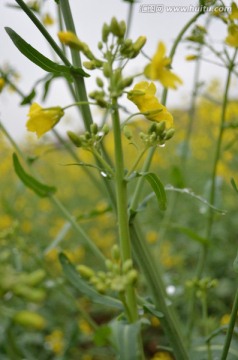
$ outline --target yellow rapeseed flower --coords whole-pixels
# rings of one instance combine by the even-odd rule
[[[0,78],[0,93],[1,93],[5,85],[5,81],[4,78]]]
[[[64,348],[64,335],[62,331],[58,329],[55,329],[51,334],[47,335],[45,339],[47,343],[51,349],[55,354],[61,354]]]
[[[230,24],[228,28],[228,35],[225,40],[225,42],[229,45],[233,47],[238,47],[238,25],[234,24]]]
[[[187,55],[185,58],[186,61],[193,61],[197,59],[199,57],[197,55],[191,54],[192,55]]]
[[[58,32],[58,37],[61,43],[77,50],[81,50],[81,42],[78,38],[73,32],[67,31],[62,31]]]
[[[146,113],[145,117],[149,120],[157,122],[166,121],[166,128],[171,128],[173,124],[173,117],[171,113],[169,113],[166,107],[159,103],[159,101],[155,95],[156,93],[156,88],[155,84],[151,82],[151,83],[144,81],[138,83],[134,86],[133,90],[128,93],[128,99],[132,101],[138,108],[142,113]]]
[[[28,131],[34,132],[36,133],[38,137],[40,137],[45,133],[52,129],[59,121],[64,114],[63,108],[59,107],[53,107],[45,109],[36,103],[33,103],[30,108],[30,110],[28,114],[29,118],[26,125]]]
[[[169,68],[171,63],[171,59],[165,56],[166,52],[166,48],[164,43],[163,42],[159,42],[157,49],[157,50],[150,63],[145,67],[144,72],[145,76],[152,80],[159,80],[162,84],[164,86],[168,88],[171,88],[176,89],[178,84],[182,84],[182,80],[177,75],[172,72],[171,72]]]

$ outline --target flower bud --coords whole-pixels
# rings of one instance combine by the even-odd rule
[[[85,265],[78,265],[76,269],[77,269],[77,270],[83,278],[87,279],[91,279],[95,274],[93,270],[87,266]]]
[[[96,81],[97,85],[102,88],[103,88],[104,84],[102,79],[98,77],[97,76]]]
[[[121,21],[119,25],[120,27],[120,37],[122,37],[123,38],[126,32],[126,24],[124,20],[122,21]]]
[[[123,273],[126,273],[132,268],[133,264],[132,260],[131,259],[127,259],[123,264],[122,269]]]
[[[46,293],[44,289],[39,289],[33,288],[27,287],[29,286],[18,284],[20,285],[15,286],[13,290],[13,291],[16,295],[24,298],[32,302],[37,302],[35,303],[41,302],[45,299],[46,295]]]
[[[0,93],[1,93],[5,85],[5,81],[4,78],[0,78]]]
[[[161,135],[164,131],[166,127],[166,123],[165,121],[161,121],[161,122],[156,124],[156,129],[157,129],[156,131],[157,135]]]
[[[119,24],[116,18],[114,17],[113,17],[110,24],[110,29],[113,35],[118,36],[116,37],[121,37],[121,29]]]
[[[121,79],[120,84],[119,82],[119,86],[123,89],[131,85],[133,81],[133,77],[126,77],[128,78]]]
[[[83,65],[86,69],[90,70],[92,70],[96,69],[96,66],[94,61],[85,61],[84,63],[83,61]]]
[[[120,251],[118,245],[115,244],[115,246],[114,244],[111,250],[111,252],[113,260],[118,261],[120,258]]]
[[[45,328],[46,324],[46,320],[40,315],[34,312],[33,312],[25,310],[24,311],[20,311],[15,314],[13,318],[13,321],[16,323],[25,327],[28,327],[33,328],[37,330],[41,330]]]
[[[98,132],[98,125],[95,123],[94,123],[90,125],[90,130],[92,134],[96,135]]]
[[[103,73],[106,78],[109,78],[111,73],[110,68],[108,63],[104,62],[103,65]]]
[[[133,57],[137,56],[137,55],[145,44],[147,39],[146,38],[145,36],[140,36],[133,45],[134,55]]]
[[[124,136],[129,140],[131,140],[133,136],[131,131],[128,126],[124,126],[123,129]]]
[[[164,140],[168,140],[172,138],[173,137],[175,133],[175,129],[172,128],[168,130],[165,135]]]
[[[102,129],[102,130],[105,136],[106,135],[109,133],[110,129],[108,124],[104,124],[103,128]]]
[[[110,33],[110,27],[105,23],[103,24],[102,33],[102,40],[105,44],[107,41],[108,37]]]
[[[69,138],[76,147],[78,147],[82,146],[82,144],[81,140],[75,133],[71,131],[67,131],[67,134]]]
[[[22,279],[22,282],[26,285],[31,286],[35,286],[43,281],[46,275],[46,273],[43,269],[39,269],[29,274],[21,274],[19,280],[20,283]],[[23,278],[21,278],[21,275],[23,275]]]
[[[138,278],[138,274],[136,270],[134,269],[133,269],[129,271],[130,272],[126,274],[126,283],[129,284],[135,284]]]
[[[103,44],[100,40],[100,42],[98,42],[98,49],[101,50],[102,50],[103,46]]]

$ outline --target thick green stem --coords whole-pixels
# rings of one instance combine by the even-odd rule
[[[237,317],[238,307],[238,291],[237,289],[235,298],[232,309],[231,316],[226,337],[224,346],[221,358],[221,360],[226,360],[229,350],[231,342],[234,329]]]
[[[127,205],[128,204],[127,197],[127,184],[125,179],[124,166],[123,154],[121,138],[120,120],[119,116],[117,100],[112,98],[113,104],[112,102],[113,109],[112,113],[113,127],[115,154],[115,174],[116,188],[117,208],[117,212],[119,232],[120,245],[122,261],[123,263],[127,260],[132,258],[129,228],[128,220]],[[136,299],[135,292],[131,284],[126,287],[126,300],[130,315],[129,322],[134,322],[138,320],[138,316],[137,305]]]

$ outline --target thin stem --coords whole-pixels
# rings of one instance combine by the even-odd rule
[[[225,342],[221,358],[221,360],[226,360],[229,350],[231,342],[234,329],[237,317],[238,307],[238,291],[237,289],[236,293],[232,309],[230,320],[227,333],[226,335]]]
[[[127,177],[129,177],[136,168],[141,160],[143,156],[148,149],[146,146],[143,150],[141,150],[136,159],[130,170],[127,174]]]
[[[112,175],[113,171],[109,164],[107,162],[95,148],[94,146],[91,150],[93,154],[95,157],[103,167],[106,172],[111,175]]]
[[[121,139],[120,122],[117,100],[113,98],[112,101],[113,110],[112,114],[113,126],[114,141],[115,153],[115,174],[116,188],[117,206],[117,210],[119,233],[120,242],[121,256],[123,263],[127,260],[132,258],[131,249],[129,229],[128,221],[127,208],[127,185],[124,176],[124,165],[122,145]],[[132,285],[130,283],[126,289],[126,296],[127,304],[130,316],[129,321],[134,322],[138,320],[138,316],[136,299],[135,292]]]

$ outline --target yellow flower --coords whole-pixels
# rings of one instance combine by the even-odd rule
[[[221,319],[220,321],[220,325],[228,325],[230,321],[230,314],[224,314]]]
[[[155,83],[143,81],[138,83],[134,86],[133,90],[128,93],[128,99],[132,101],[138,108],[142,113],[146,113],[145,115],[147,119],[153,121],[157,122],[166,121],[166,128],[171,128],[173,124],[173,116],[168,111],[165,106],[159,103],[159,101],[155,95],[156,91]]]
[[[238,47],[238,25],[232,24],[228,26],[228,35],[225,40],[225,42],[229,45],[233,47]]]
[[[30,108],[30,110],[28,114],[29,118],[26,125],[28,131],[34,132],[36,133],[38,137],[40,137],[45,133],[52,129],[59,121],[64,114],[63,108],[59,107],[53,107],[45,109],[44,109],[39,105],[37,103],[33,103]]]
[[[49,13],[48,13],[44,14],[44,15],[42,20],[44,25],[46,26],[50,26],[54,24],[54,20]]]
[[[0,78],[0,93],[1,93],[5,85],[5,80],[2,78]]]
[[[168,352],[160,351],[156,353],[151,360],[172,360],[173,358]]]
[[[197,55],[191,54],[192,55],[187,55],[185,58],[186,61],[193,61],[197,59],[198,58]]]
[[[55,329],[51,334],[47,335],[45,339],[51,349],[55,354],[61,354],[64,348],[64,335],[62,331],[57,329]]]
[[[238,8],[236,3],[234,2],[232,2],[231,9],[232,7],[231,13],[229,17],[232,21],[233,20],[238,19]]]
[[[75,49],[80,50],[81,50],[81,43],[77,36],[72,32],[68,31],[61,31],[59,32],[58,33],[58,37],[61,43]]]
[[[151,63],[146,66],[144,70],[144,72],[145,76],[152,80],[159,80],[162,84],[164,86],[168,88],[172,88],[176,90],[177,84],[182,84],[182,80],[175,74],[171,72],[169,68],[171,63],[171,59],[165,56],[166,50],[165,44],[163,42],[159,42],[156,53],[155,54],[152,59]]]

